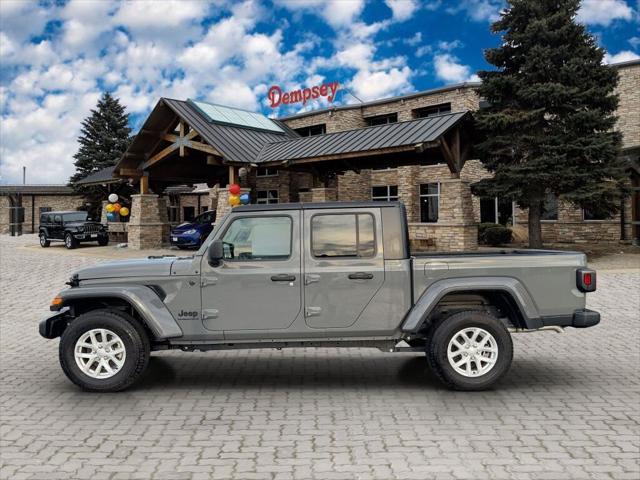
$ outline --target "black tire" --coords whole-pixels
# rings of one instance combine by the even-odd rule
[[[74,238],[72,234],[67,232],[65,235],[64,240],[65,247],[68,249],[75,249],[78,245],[78,241]]]
[[[48,240],[45,232],[40,232],[39,237],[39,239],[41,247],[45,248],[50,246],[50,241]]]
[[[433,326],[430,332],[427,348],[427,360],[430,368],[440,381],[450,389],[467,391],[479,391],[488,389],[496,383],[508,370],[512,362],[513,354],[513,345],[510,333],[502,322],[491,314],[481,311],[463,311],[442,319]],[[473,327],[482,329],[493,336],[498,349],[496,362],[492,368],[482,375],[470,377],[457,372],[451,364],[448,358],[448,348],[453,336],[464,329]]]
[[[104,246],[108,245],[109,241],[108,235],[107,237],[99,237],[98,240],[98,245],[100,246]]]
[[[125,389],[135,382],[143,373],[148,366],[150,351],[149,339],[142,325],[126,313],[112,309],[103,309],[88,312],[81,315],[69,324],[61,338],[59,348],[59,358],[61,366],[66,376],[75,384],[87,391],[100,392],[117,392]],[[124,345],[126,355],[124,364],[116,374],[108,378],[94,378],[84,373],[76,363],[74,352],[76,343],[81,336],[91,329],[103,328],[111,331],[120,337]]]

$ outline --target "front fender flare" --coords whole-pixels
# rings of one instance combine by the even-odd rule
[[[513,277],[467,277],[465,278],[453,278],[441,280],[434,283],[425,290],[406,317],[402,325],[402,331],[415,333],[419,330],[442,298],[448,294],[452,293],[474,291],[496,291],[509,293],[519,309],[528,329],[539,328],[543,326],[538,310],[531,296],[523,284]]]
[[[70,305],[77,300],[86,300],[102,298],[116,298],[126,301],[139,313],[145,323],[153,333],[156,339],[162,339],[173,338],[182,336],[183,332],[166,306],[152,289],[143,285],[106,285],[100,286],[68,288],[57,295],[62,298],[62,306]]]

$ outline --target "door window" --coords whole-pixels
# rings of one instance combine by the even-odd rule
[[[224,252],[224,259],[229,260],[284,260],[290,258],[292,245],[292,219],[287,216],[274,216],[270,217],[248,217],[235,219],[223,236]]]
[[[375,253],[375,245],[374,222],[372,215],[368,214],[322,214],[313,217],[311,223],[311,245],[312,253],[315,257],[326,258],[332,257],[355,258],[373,257]]]

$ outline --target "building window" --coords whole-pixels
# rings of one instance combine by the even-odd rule
[[[52,207],[39,207],[39,212],[40,214],[52,211]]]
[[[349,257],[354,258],[373,257],[375,253],[375,243],[374,222],[372,214],[322,214],[313,216],[311,224],[311,247],[313,256],[321,258],[336,257]]]
[[[543,206],[543,211],[541,216],[541,220],[554,221],[558,220],[558,196],[550,192],[546,195]]]
[[[256,169],[256,177],[269,177],[278,176],[278,170],[274,168],[260,167]]]
[[[278,190],[262,190],[257,192],[257,204],[275,204],[279,203],[278,198]]]
[[[195,207],[191,206],[184,206],[183,209],[183,221],[188,222],[188,221],[192,221],[195,217]]]
[[[439,183],[420,184],[420,220],[424,223],[434,223],[438,221],[439,205],[440,187]]]
[[[366,122],[368,126],[384,125],[391,123],[397,123],[398,119],[397,113],[391,113],[389,114],[381,115],[365,118]]]
[[[294,129],[300,136],[305,137],[310,136],[321,135],[326,133],[326,124],[319,124],[310,126]]]
[[[607,213],[597,208],[584,208],[583,211],[583,221],[611,220],[611,216]]]
[[[504,199],[497,197],[486,197],[480,199],[480,223],[494,223],[504,225],[513,224],[513,202],[510,200]]]
[[[387,186],[376,186],[372,187],[371,197],[373,201],[398,201],[398,189],[397,185],[389,185]]]
[[[413,118],[423,118],[441,114],[451,112],[451,103],[444,103],[436,105],[417,109],[413,110]]]

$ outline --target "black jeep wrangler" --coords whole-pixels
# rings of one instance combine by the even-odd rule
[[[100,246],[106,246],[109,240],[107,227],[98,222],[92,221],[88,216],[88,212],[82,211],[61,211],[59,212],[50,212],[42,213],[40,218],[39,233],[40,245],[43,247],[49,247],[51,241],[63,241],[67,249],[72,249],[77,247],[80,242],[85,241],[97,241]]]

